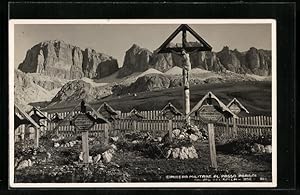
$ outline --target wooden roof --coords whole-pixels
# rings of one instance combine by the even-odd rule
[[[249,113],[249,111],[235,98],[231,100],[227,105],[228,109],[232,104],[237,104],[241,110],[246,111],[244,112]]]
[[[137,118],[141,119],[145,118],[139,111],[134,108],[130,111],[129,119],[130,118],[137,117]]]
[[[91,110],[91,113],[86,113],[89,118],[95,122],[99,124],[100,123],[111,123],[96,110],[90,105],[86,103],[84,103],[84,104],[86,108]],[[81,102],[75,106],[70,112],[67,116],[60,121],[59,122],[53,130],[54,131],[63,123],[68,120],[70,121],[70,120],[73,115],[73,113],[77,108],[82,106],[82,102]]]
[[[100,105],[100,106],[97,110],[100,114],[100,110],[103,109],[104,109],[112,115],[118,115],[118,112],[109,105],[108,103],[104,102],[104,103]]]
[[[31,117],[17,105],[15,103],[14,105],[14,110],[15,114],[18,113],[21,117],[22,115],[23,119],[28,121],[29,123],[30,124],[37,128],[40,128],[40,125],[35,122],[32,117]]]
[[[191,115],[193,113],[197,111],[203,104],[206,99],[211,98],[215,100],[218,104],[222,111],[222,112],[226,112],[230,114],[232,117],[237,118],[239,117],[231,111],[230,111],[228,107],[219,100],[212,92],[208,92],[199,102],[195,105],[187,116],[187,117]]]
[[[165,113],[163,112],[170,111],[175,115],[177,116],[181,116],[183,115],[182,112],[180,112],[171,102],[167,102],[169,103],[160,111],[162,115],[163,114]]]

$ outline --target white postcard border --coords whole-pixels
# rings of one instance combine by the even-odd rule
[[[277,77],[276,79],[277,71],[277,56],[276,43],[277,39],[276,30],[276,20],[272,19],[29,19],[10,19],[9,22],[9,138],[9,186],[12,188],[268,188],[277,186]],[[272,182],[156,182],[134,183],[15,183],[14,180],[14,102],[14,25],[21,24],[183,24],[181,23],[188,24],[272,24]]]

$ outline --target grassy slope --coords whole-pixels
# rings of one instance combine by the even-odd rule
[[[271,115],[271,82],[267,81],[261,82],[254,81],[248,82],[222,83],[216,84],[195,85],[191,87],[190,91],[191,95],[191,109],[208,91],[212,91],[223,103],[227,104],[232,98],[236,97],[249,111],[251,115]],[[94,108],[98,108],[104,101],[108,102],[113,108],[127,112],[131,110],[134,107],[139,110],[160,110],[170,100],[177,108],[182,109],[182,104],[183,92],[182,87],[177,87],[163,90],[138,93],[137,96],[127,95],[117,97],[113,96],[105,98],[101,102],[91,103]],[[66,111],[71,109],[76,103],[63,104],[53,106],[47,110],[51,112],[54,111],[62,110]]]

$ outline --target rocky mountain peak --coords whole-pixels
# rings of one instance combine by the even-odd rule
[[[48,76],[66,79],[78,79],[83,77],[96,78],[101,78],[110,75],[118,70],[118,65],[117,60],[112,57],[105,54],[99,53],[95,50],[91,48],[87,48],[83,50],[80,48],[67,43],[61,40],[49,40],[37,44],[27,51],[26,57],[23,62],[19,65],[18,69],[26,73],[41,73]]]

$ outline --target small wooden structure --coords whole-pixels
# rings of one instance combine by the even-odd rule
[[[249,111],[235,98],[233,98],[227,105],[227,106],[234,114],[239,115],[240,112],[243,111],[248,114],[249,114]],[[235,119],[233,119],[233,132],[234,136],[237,136],[237,120]],[[229,127],[229,123],[228,125],[229,121],[227,117],[226,119],[226,127],[228,131]]]
[[[234,113],[229,110],[227,106],[220,101],[212,92],[208,92],[194,107],[188,115],[189,117],[193,112],[198,112],[198,114],[201,120],[205,123],[207,123],[208,127],[209,147],[210,151],[211,165],[213,168],[217,168],[217,162],[216,153],[215,140],[214,123],[218,122],[222,117],[223,116],[230,116],[234,118],[238,118]]]
[[[177,116],[183,116],[183,114],[170,102],[160,111],[161,115],[162,115],[168,119],[168,130],[169,140],[172,141],[172,137],[173,123],[172,119]]]
[[[104,103],[100,105],[101,106],[97,109],[97,113],[98,112],[104,117],[111,122],[113,122],[115,120],[119,113],[108,104],[109,103],[104,102]]]
[[[14,128],[15,130],[22,125],[24,125],[24,134],[26,134],[30,127],[33,127],[34,129],[34,145],[35,147],[39,147],[39,135],[40,125],[29,115],[18,106],[19,105],[14,104]]]
[[[144,117],[139,111],[134,108],[130,111],[129,116],[128,118],[132,120],[132,127],[133,131],[136,131],[138,128],[138,122],[142,120],[143,118],[144,120]]]
[[[82,142],[83,162],[88,164],[89,156],[88,133],[88,132],[94,125],[95,124],[105,123],[110,124],[110,122],[88,104],[86,104],[82,99],[81,103],[75,106],[68,116],[67,116],[62,120],[59,123],[54,129],[57,129],[65,120],[69,120],[70,121],[70,125],[73,125],[76,129],[77,131],[81,132],[82,136]],[[106,127],[104,134],[106,144],[108,141],[108,130]],[[80,112],[75,114],[76,115],[72,116],[74,112],[77,108],[80,108]],[[88,109],[91,110],[91,113],[88,112]]]

